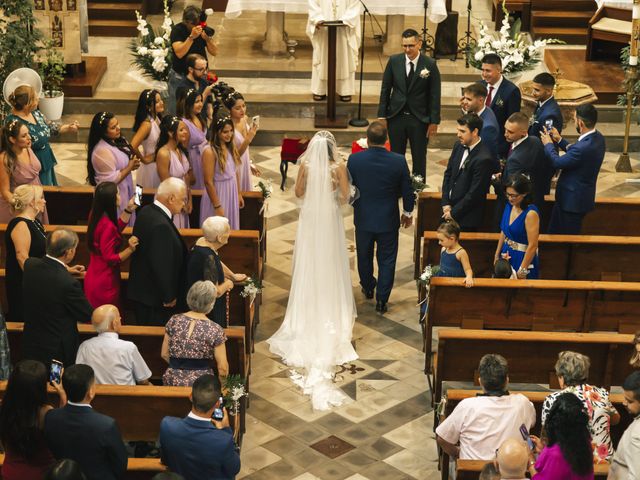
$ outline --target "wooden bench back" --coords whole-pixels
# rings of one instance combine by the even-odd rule
[[[477,480],[482,469],[486,463],[490,463],[492,461],[478,460],[457,460],[456,465],[456,480]],[[594,465],[594,478],[600,480],[606,480],[608,473],[608,464],[600,464],[598,465]]]

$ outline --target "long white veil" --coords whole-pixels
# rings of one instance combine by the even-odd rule
[[[329,132],[321,131],[312,138],[304,155],[300,160],[301,168],[306,168],[306,189],[301,204],[293,261],[292,283],[285,318],[281,327],[268,341],[271,351],[280,356],[287,365],[302,369],[292,376],[294,382],[302,387],[305,393],[311,394],[314,409],[326,409],[333,405],[339,405],[347,397],[333,383],[335,366],[357,359],[357,355],[351,343],[352,331],[356,314],[338,189],[333,172],[339,159],[334,137]]]

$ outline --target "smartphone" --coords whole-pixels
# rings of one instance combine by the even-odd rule
[[[138,185],[135,186],[134,203],[139,207],[141,206],[142,190],[143,190],[142,186]]]
[[[259,128],[259,126],[260,116],[258,115],[252,117],[252,124]]]
[[[545,129],[549,131],[553,128],[553,119],[547,119],[545,122]]]
[[[57,360],[53,359],[52,360],[50,369],[49,382],[61,383],[61,378],[63,366],[63,363]]]
[[[217,421],[222,421],[224,417],[223,406],[224,408],[224,400],[222,396],[220,396],[216,407],[213,412],[212,418]]]
[[[530,449],[530,450],[534,451],[535,449],[535,445],[531,439],[528,430],[524,424],[523,423],[520,427],[520,432],[523,438],[527,443]]]

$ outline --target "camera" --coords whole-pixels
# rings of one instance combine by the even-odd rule
[[[211,27],[207,26],[207,21],[206,23],[207,16],[205,12],[206,11],[202,11],[200,15],[200,21],[199,25],[200,25],[207,36],[211,37],[215,34],[215,30]]]

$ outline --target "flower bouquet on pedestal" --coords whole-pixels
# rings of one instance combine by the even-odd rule
[[[129,49],[133,57],[132,65],[137,66],[143,73],[143,75],[160,82],[167,82],[172,62],[172,50],[170,42],[170,35],[173,23],[170,17],[170,11],[166,0],[164,2],[164,20],[159,30],[157,36],[152,26],[136,11],[138,24],[137,28],[140,33],[138,38],[132,40],[130,44]]]

